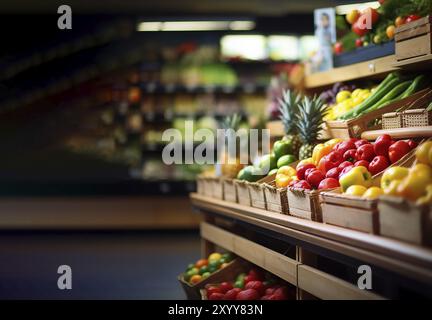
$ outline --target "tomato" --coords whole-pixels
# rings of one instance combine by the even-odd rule
[[[370,163],[368,167],[368,171],[373,175],[375,175],[386,169],[390,164],[388,160],[385,156],[376,156]]]
[[[247,289],[243,290],[237,294],[236,300],[258,300],[260,296],[257,290],[253,289]]]
[[[390,146],[392,143],[392,139],[390,135],[385,134],[378,137],[373,145],[375,154],[379,156],[383,156],[387,157],[388,155],[388,150]]]
[[[311,168],[315,168],[317,167],[313,164],[307,163],[309,164],[300,165],[302,166],[297,167],[297,176],[299,180],[304,180],[305,178],[305,174],[306,170]]]
[[[371,161],[375,156],[374,148],[373,145],[369,144],[366,144],[361,146],[357,149],[356,158],[359,160]]]
[[[334,150],[340,152],[343,156],[345,152],[352,149],[356,149],[356,146],[354,141],[348,140],[346,141],[344,141],[336,145]]]
[[[325,173],[329,170],[333,168],[337,167],[342,163],[343,159],[341,153],[337,151],[334,151],[329,154],[323,157],[320,161],[318,167],[319,170]]]
[[[352,168],[354,168],[354,166],[349,166],[347,167],[346,167],[341,171],[339,175],[339,179],[341,179],[342,176],[351,171]]]
[[[361,160],[354,163],[355,168],[356,167],[361,166],[368,168],[369,166],[369,162],[364,160]]]
[[[245,275],[244,282],[247,283],[251,281],[255,281],[257,279],[253,278],[255,277],[251,275],[247,275],[246,277]]]
[[[323,173],[319,170],[315,170],[308,175],[306,181],[315,189],[317,189],[319,185],[319,184],[325,177]]]
[[[228,291],[224,294],[223,300],[236,300],[238,293],[242,291],[240,288],[234,288]]]
[[[208,294],[208,299],[211,300],[223,300],[224,296],[224,294],[220,293],[213,293],[209,295]]]
[[[213,286],[209,286],[207,289],[207,296],[209,296],[213,294],[214,293],[222,293],[219,287]]]
[[[250,281],[245,285],[245,289],[253,289],[257,291],[260,295],[263,295],[265,291],[265,288],[262,282],[263,281]]]
[[[343,51],[343,47],[342,43],[338,42],[336,42],[334,46],[334,52],[337,54],[341,54]]]
[[[208,264],[208,260],[206,259],[201,259],[197,261],[195,265],[195,267],[200,269],[201,267],[209,265]]]
[[[307,169],[305,173],[305,180],[307,180],[307,179],[310,173],[311,174],[313,172],[319,170],[316,168],[309,168],[311,169]]]
[[[362,39],[361,38],[357,38],[355,42],[355,46],[359,48],[359,47],[363,47],[363,43],[364,43]]]
[[[340,186],[338,180],[334,178],[327,178],[323,180],[319,183],[318,189],[331,189],[336,188]]]
[[[230,290],[233,289],[233,285],[231,283],[227,282],[222,282],[219,286],[220,291],[223,293],[225,293]]]
[[[284,300],[288,299],[289,294],[288,291],[287,287],[283,286],[281,286],[274,291],[273,296],[276,298],[273,300]]]
[[[389,39],[393,39],[395,35],[395,31],[396,27],[393,25],[389,25],[391,26],[388,26],[386,30],[386,34]]]
[[[358,140],[354,143],[356,147],[357,148],[358,148],[363,145],[368,144],[370,144],[369,141],[365,140],[366,139],[362,139]]]
[[[411,149],[407,142],[403,141],[397,141],[389,147],[389,151],[388,153],[391,163],[394,163],[400,159],[410,151]]]
[[[406,23],[408,23],[421,19],[422,17],[418,15],[414,14],[410,15],[406,18]]]
[[[272,295],[277,288],[275,287],[269,287],[271,288],[267,288],[265,291],[265,295]]]
[[[300,180],[302,181],[297,181],[292,187],[296,189],[298,189],[311,190],[312,188],[310,184],[305,180]]]
[[[339,168],[340,166],[339,167],[330,169],[326,174],[326,178],[331,178],[338,179],[339,175],[339,173],[340,173],[342,169]],[[352,165],[351,162],[350,165]]]
[[[352,150],[348,150],[344,153],[343,157],[345,161],[352,162],[352,163],[356,161],[357,151],[356,149],[350,149]]]

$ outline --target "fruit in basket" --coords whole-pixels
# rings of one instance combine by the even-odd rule
[[[356,159],[360,160],[364,160],[369,162],[373,160],[375,156],[374,148],[373,145],[369,144],[364,144],[357,149],[356,158]]]
[[[389,148],[389,150],[388,155],[391,162],[391,163],[395,163],[408,153],[409,153],[411,149],[407,142],[401,140],[392,144]]]
[[[285,155],[281,157],[277,160],[277,168],[280,168],[284,166],[287,166],[295,162],[296,160],[295,156],[293,155]]]
[[[304,98],[302,102],[299,106],[299,111],[297,115],[297,120],[296,124],[299,132],[299,136],[303,144],[300,149],[299,154],[299,159],[301,160],[306,159],[312,157],[313,148],[316,143],[318,136],[320,130],[323,124],[323,119],[327,112],[328,106],[323,104],[323,102],[316,96],[311,99],[307,97]]]
[[[342,90],[344,91],[340,91],[336,96],[336,103],[341,103],[345,101],[346,100],[351,98],[351,92],[347,90]]]
[[[375,141],[374,146],[373,144],[375,154],[379,156],[383,156],[387,157],[388,155],[388,150],[392,143],[392,139],[390,135],[386,134],[379,136]]]
[[[318,188],[319,190],[324,189],[330,189],[337,188],[340,186],[338,180],[334,178],[326,178],[320,182],[318,186]]]
[[[405,22],[408,23],[421,19],[421,16],[414,14],[409,15],[406,19]]]
[[[391,182],[396,180],[401,181],[406,177],[407,177],[409,173],[409,169],[404,167],[396,166],[387,169],[383,174],[381,178],[381,187],[383,190],[387,190],[390,186]]]
[[[361,185],[353,185],[349,187],[345,192],[346,195],[357,196],[362,196],[366,193],[368,189],[365,186]]]
[[[398,27],[406,23],[406,18],[399,16],[395,19],[395,23],[396,27]]]
[[[251,182],[255,182],[262,178],[263,177],[262,170],[253,166],[248,166],[240,170],[237,176],[237,179]]]
[[[359,10],[353,9],[355,10],[351,10],[346,16],[346,21],[351,25],[357,21],[360,15],[360,14]]]
[[[389,39],[393,39],[395,35],[395,31],[396,27],[393,25],[389,25],[391,26],[388,26],[386,30],[386,34]]]
[[[277,162],[276,158],[274,154],[263,155],[259,163],[259,168],[263,169],[265,171],[263,172],[268,172],[276,168],[277,168]]]
[[[297,172],[297,176],[299,180],[304,180],[305,178],[305,174],[306,170],[313,168],[317,168],[316,167],[314,164],[310,163],[304,163],[306,164],[301,164],[297,165],[296,170]]]
[[[327,172],[325,177],[328,178],[340,179],[339,178],[339,177],[341,170],[344,170],[337,167],[335,168],[333,168],[328,171]]]
[[[222,257],[223,256],[219,253],[213,253],[209,255],[208,260],[209,263],[220,260]]]
[[[279,99],[279,103],[280,117],[284,126],[285,136],[283,140],[291,142],[292,150],[281,154],[276,154],[277,158],[282,155],[292,153],[298,155],[299,150],[301,146],[301,142],[298,135],[298,131],[297,127],[295,123],[296,119],[296,115],[298,112],[299,105],[301,101],[301,96],[293,91],[289,90],[283,92],[282,99]]]
[[[358,167],[354,167],[348,172],[342,175],[339,181],[343,191],[345,192],[350,186],[355,185],[360,185],[365,187],[369,187],[371,184],[371,175],[369,171],[365,167],[361,166]]]
[[[244,290],[243,290],[237,294],[236,300],[258,300],[260,297],[259,293],[257,290],[253,289],[246,289]]]
[[[306,178],[306,180],[314,189],[318,189],[319,185],[321,182],[321,181],[325,179],[325,176],[322,171],[316,169],[308,174]]]
[[[312,153],[312,159],[314,164],[318,164],[322,157],[326,156],[328,154],[332,151],[332,146],[330,145],[326,145],[322,143],[315,146]]]
[[[377,187],[369,187],[366,192],[363,194],[363,198],[370,200],[372,200],[376,199],[380,196],[384,194],[384,192],[381,188]]]
[[[275,142],[273,146],[273,152],[275,156],[276,160],[277,160],[281,157],[288,154],[293,154],[293,146],[291,141],[282,139]]]
[[[262,281],[258,280],[253,280],[248,282],[247,282],[245,286],[245,289],[252,289],[256,290],[259,294],[260,295],[264,295],[265,291],[265,287]]]
[[[397,190],[398,194],[405,198],[410,200],[415,201],[426,194],[425,186],[432,184],[432,169],[430,166],[423,164],[417,164],[410,169],[408,175],[399,185]]]
[[[318,165],[317,168],[324,173],[326,173],[331,169],[339,166],[343,161],[344,160],[342,154],[338,151],[332,151],[332,152],[325,156],[320,160]]]
[[[240,154],[241,150],[236,150],[236,154],[231,154],[227,150],[223,155],[221,169],[222,175],[229,178],[235,178],[238,174],[240,170],[244,167],[240,160]],[[234,130],[236,133],[240,126],[241,116],[237,114],[227,117],[222,121],[222,126],[224,130]],[[225,143],[228,144],[228,137]]]
[[[228,291],[224,294],[223,300],[236,300],[238,293],[242,291],[241,290],[240,288],[234,288]]]
[[[202,276],[198,274],[199,275],[194,275],[191,277],[189,282],[194,285],[195,284],[196,284],[202,280]]]
[[[432,184],[429,184],[426,188],[426,195],[423,196],[418,199],[417,198],[416,204],[419,205],[428,205],[432,204]]]
[[[224,294],[220,293],[213,293],[209,295],[208,298],[210,300],[223,300],[224,296]]]
[[[351,150],[347,150],[343,155],[343,159],[347,162],[350,162],[351,164],[355,162],[356,162],[357,158],[357,150],[355,149],[349,149]]]
[[[427,164],[432,164],[432,151],[431,153],[432,147],[432,141],[426,141],[418,147],[415,153],[415,155],[417,159],[420,163]]]
[[[376,156],[370,163],[368,167],[369,172],[373,175],[375,175],[386,169],[390,164],[387,158],[383,156]]]
[[[206,259],[202,259],[198,260],[195,264],[195,267],[199,269],[204,266],[207,266],[208,264],[208,260]]]
[[[312,186],[305,180],[299,180],[301,181],[297,181],[291,186],[296,189],[312,190]]]

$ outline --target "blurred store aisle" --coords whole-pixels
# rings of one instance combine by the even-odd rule
[[[199,234],[194,232],[128,232],[78,233],[74,232],[56,233],[33,233],[1,233],[0,238],[0,299],[24,298],[29,299],[185,299],[184,293],[176,280],[177,275],[191,262],[199,258]],[[57,287],[57,267],[63,264],[70,265],[73,273],[73,283],[72,290],[61,291]]]

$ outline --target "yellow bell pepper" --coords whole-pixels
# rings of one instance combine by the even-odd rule
[[[313,160],[315,165],[317,165],[321,159],[323,157],[330,153],[334,147],[331,145],[320,144],[314,147],[312,158]]]
[[[330,140],[329,140],[323,144],[326,146],[332,146],[332,148],[337,144],[343,141],[343,139],[335,138]]]
[[[339,182],[343,192],[345,192],[350,186],[357,185],[363,186],[367,188],[371,186],[372,182],[371,178],[371,174],[366,168],[362,166],[357,166],[359,167],[355,167],[345,174],[339,179]]]
[[[426,188],[426,195],[418,199],[416,203],[418,205],[427,205],[432,204],[432,184],[429,184]]]
[[[399,194],[403,197],[408,199],[412,201],[416,201],[420,198],[426,195],[426,186],[432,183],[432,168],[427,165],[423,164],[418,164],[411,168],[409,175],[402,181],[397,190],[398,194]]]
[[[384,191],[385,190],[389,187],[392,181],[397,180],[401,180],[408,176],[409,172],[409,168],[394,166],[396,167],[391,167],[386,170],[383,175],[381,179],[381,187]]]

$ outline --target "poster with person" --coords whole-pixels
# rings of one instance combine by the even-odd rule
[[[312,72],[319,72],[328,70],[333,67],[333,45],[336,41],[336,22],[335,24],[336,17],[334,8],[325,8],[321,9],[314,10],[315,32],[315,36],[318,41],[318,49],[316,53],[312,58],[311,65]]]

